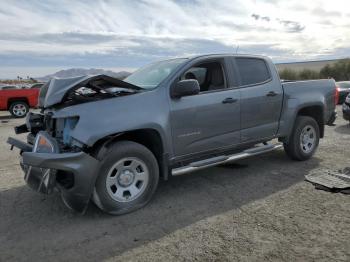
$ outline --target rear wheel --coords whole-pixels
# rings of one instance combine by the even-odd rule
[[[106,153],[102,161],[101,166],[100,173],[97,179],[93,196],[94,203],[102,210],[108,213],[116,215],[127,213],[142,207],[148,203],[153,195],[157,187],[159,179],[159,170],[157,161],[152,152],[142,145],[131,141],[122,141],[114,144]]]
[[[298,116],[296,120],[294,128],[292,133],[289,139],[288,143],[284,143],[284,149],[288,156],[295,160],[303,161],[309,159],[315,152],[318,146],[319,142],[320,134],[319,127],[317,123],[313,118],[306,116]]]
[[[11,104],[9,110],[12,116],[14,116],[16,118],[22,118],[26,116],[29,110],[29,107],[27,103],[22,101],[16,101]]]

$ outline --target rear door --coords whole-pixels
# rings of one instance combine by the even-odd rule
[[[277,132],[283,97],[283,93],[280,82],[275,70],[269,67],[268,62],[261,58],[239,57],[233,58],[233,60],[238,72],[240,81],[240,91],[241,127],[241,141],[242,143],[255,141],[263,139],[267,139],[273,137]]]
[[[219,59],[202,60],[186,70],[179,75],[179,79],[188,74],[194,75],[199,82],[201,87],[201,92],[197,95],[182,97],[179,99],[171,99],[171,123],[174,152],[175,156],[195,155],[213,150],[226,148],[240,143],[240,92],[232,79],[232,65],[229,60],[223,58]],[[217,68],[218,64],[221,66],[224,79],[223,87],[214,87],[221,82],[217,79],[211,83],[207,81],[210,77],[210,72],[211,68]]]

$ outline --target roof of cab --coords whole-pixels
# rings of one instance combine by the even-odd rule
[[[234,57],[238,57],[255,58],[259,58],[266,59],[269,57],[261,55],[243,54],[224,53],[219,53],[217,54],[207,54],[199,55],[188,57],[188,59],[208,58],[217,58],[233,56]]]
[[[270,58],[266,56],[261,55],[243,54],[222,53],[221,53],[222,54],[218,53],[219,54],[206,54],[196,55],[185,57],[177,57],[155,61],[156,62],[169,61],[177,59],[185,59],[189,61],[191,61],[199,59],[204,59],[208,58],[208,59],[212,58],[216,59],[214,58],[233,57],[238,57],[253,58],[257,58],[266,60],[270,60]]]

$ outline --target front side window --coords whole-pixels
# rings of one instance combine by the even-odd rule
[[[245,86],[246,85],[250,85],[262,83],[270,79],[271,78],[270,73],[266,64],[264,60],[263,59],[249,58],[236,58],[236,62],[239,72],[241,80],[241,85]]]
[[[189,69],[181,76],[181,80],[186,79],[193,79],[198,81],[200,86],[200,92],[212,91],[216,90],[225,89],[225,79],[224,75],[223,68],[220,62],[206,62],[194,66]]]
[[[138,70],[123,80],[124,81],[129,83],[140,87],[146,89],[152,89],[156,87],[168,76],[181,64],[185,62],[188,59],[174,59],[170,60],[153,63]]]

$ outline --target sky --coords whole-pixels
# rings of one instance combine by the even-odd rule
[[[265,55],[269,56],[276,62],[315,60],[350,57],[350,3],[345,0],[318,0],[310,1],[288,0],[161,0],[109,0],[88,0],[82,1],[58,0],[0,0],[0,78],[13,78],[18,75],[42,76],[58,70],[74,67],[85,68],[100,68],[131,71],[150,62],[168,58],[213,53],[245,53]]]

